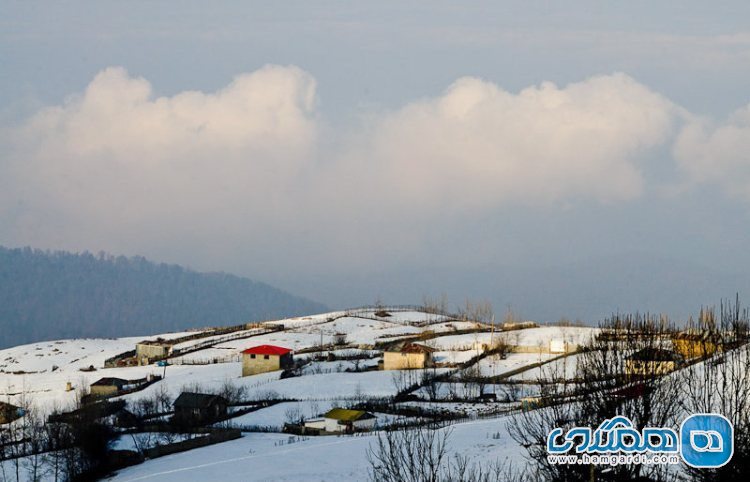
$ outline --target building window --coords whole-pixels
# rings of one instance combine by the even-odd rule
[[[264,355],[264,359],[267,360],[270,358],[269,355]]]
[[[252,354],[250,355],[251,359],[255,359],[256,357],[256,355],[254,354]]]

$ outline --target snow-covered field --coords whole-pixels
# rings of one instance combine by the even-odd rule
[[[549,346],[550,342],[554,340],[559,340],[576,345],[587,345],[599,332],[599,328],[583,327],[570,327],[548,326],[542,327],[505,332],[501,333],[500,337],[504,339],[508,344],[514,345],[531,347],[542,346]]]
[[[331,401],[305,400],[306,401],[283,402],[242,415],[233,418],[226,422],[219,422],[218,426],[225,426],[243,429],[252,428],[267,428],[280,431],[286,423],[297,423],[300,417],[306,420],[320,417],[331,409],[339,405],[335,402]],[[383,427],[395,422],[405,420],[405,418],[376,412],[376,426]]]
[[[576,345],[582,345],[587,343],[598,333],[598,329],[587,327],[563,327],[551,326],[501,332],[486,332],[441,336],[430,341],[431,345],[439,350],[472,350],[480,353],[484,345],[492,345],[501,340],[513,346],[548,348],[552,340],[564,341]]]
[[[479,361],[476,366],[478,367],[482,376],[488,377],[501,376],[509,372],[538,363],[542,363],[558,355],[542,353],[509,353],[504,360],[499,355],[489,356]]]
[[[285,325],[285,330],[227,342],[221,335],[208,338],[219,342],[175,359],[166,368],[153,365],[103,369],[104,360],[135,348],[135,344],[143,339],[174,338],[195,333],[191,332],[101,340],[67,340],[36,343],[0,351],[0,400],[38,409],[41,414],[73,408],[79,391],[102,377],[137,379],[163,374],[165,378],[141,391],[120,397],[130,402],[165,394],[174,399],[184,390],[218,392],[228,384],[244,389],[244,400],[290,399],[231,419],[223,425],[245,428],[262,427],[278,430],[296,414],[304,418],[316,417],[334,407],[348,406],[365,399],[380,399],[394,396],[401,389],[421,380],[421,371],[377,371],[381,352],[372,348],[380,342],[389,342],[424,334],[425,343],[437,349],[435,361],[449,365],[463,364],[482,352],[484,346],[503,337],[510,343],[528,346],[544,345],[555,338],[579,344],[596,332],[589,328],[542,327],[511,332],[487,332],[485,326],[470,322],[456,321],[425,313],[404,311],[378,318],[372,313],[330,313],[270,322]],[[112,480],[211,480],[220,472],[222,480],[316,480],[335,481],[364,480],[367,467],[366,452],[375,435],[301,438],[272,433],[246,433],[242,439],[153,460],[121,472]],[[538,387],[532,383],[544,369],[530,367],[558,356],[544,353],[509,353],[505,359],[493,355],[478,362],[479,375],[487,378],[529,367],[510,379],[526,383],[485,385],[484,393],[495,393],[500,401],[487,404],[472,401],[478,394],[477,385],[459,380],[437,384],[435,395],[443,399],[464,398],[464,402],[406,402],[403,406],[419,406],[434,413],[447,411],[465,416],[492,416],[497,418],[456,424],[450,446],[459,453],[489,459],[519,456],[523,450],[508,438],[503,413],[518,407],[517,398],[538,393]],[[299,361],[308,361],[298,376],[280,380],[280,371],[241,378],[240,351],[261,344],[279,345],[298,351],[331,344],[344,333],[346,347],[294,355]],[[399,420],[401,416],[376,412],[378,427]],[[329,355],[337,357],[363,356],[361,360],[314,361],[315,357]],[[127,448],[134,443],[133,437],[118,439],[116,447]],[[437,368],[430,375],[452,373],[452,368]],[[414,392],[424,399],[430,398],[425,387]],[[185,347],[207,341],[203,338],[183,343]],[[466,334],[453,334],[458,330],[480,330]],[[96,371],[80,371],[93,365]]]
[[[573,379],[576,375],[577,364],[579,355],[573,355],[563,357],[542,365],[538,367],[530,369],[509,377],[510,380],[534,381],[541,380],[551,380],[563,378],[568,380]]]
[[[339,436],[300,438],[280,434],[248,433],[241,439],[148,461],[143,464],[125,469],[109,480],[121,482],[149,481],[170,482],[221,480],[226,482],[269,481],[353,482],[367,480],[368,463],[367,450],[376,439],[376,434],[357,436]],[[449,439],[452,452],[468,456],[480,462],[511,459],[520,460],[526,451],[513,441],[508,434],[505,417],[461,423],[454,425]]]
[[[286,402],[280,403],[264,408],[233,418],[229,422],[229,426],[241,428],[250,426],[263,427],[270,427],[276,429],[281,429],[285,423],[293,423],[298,421],[294,419],[297,415],[306,419],[316,418],[334,407],[335,403],[327,401],[300,401],[298,402]]]
[[[154,336],[132,337],[113,339],[82,339],[41,342],[0,350],[0,372],[42,372],[56,370],[76,370],[90,366],[99,367],[103,366],[106,359],[123,352],[135,349],[136,343],[142,340],[153,340],[160,338],[167,340],[197,333],[200,331],[169,333]]]
[[[255,390],[274,391],[283,395],[305,399],[318,397],[316,390],[310,391],[311,385],[325,392],[328,398],[350,397],[362,390],[377,396],[386,396],[394,394],[390,373],[335,374],[314,374],[294,382],[268,380],[267,374],[239,380],[241,369],[238,361],[241,350],[263,344],[273,344],[299,350],[333,342],[336,333],[345,333],[349,346],[370,346],[381,340],[397,340],[401,336],[413,335],[429,330],[440,333],[478,326],[474,323],[459,321],[448,322],[435,315],[408,311],[394,313],[379,320],[346,316],[344,311],[270,322],[286,325],[290,330],[224,342],[177,358],[175,362],[206,362],[215,359],[229,362],[221,364],[169,366],[166,371],[166,379],[143,392],[126,396],[130,399],[148,395],[151,390],[166,390],[171,393],[178,393],[181,388],[190,385],[214,387],[231,380]],[[193,331],[114,339],[89,339],[42,342],[0,350],[0,398],[11,403],[31,402],[43,411],[70,407],[74,403],[77,389],[87,386],[102,377],[117,377],[127,379],[144,378],[150,374],[161,375],[164,369],[154,366],[114,368],[103,368],[106,359],[135,348],[136,343],[145,339],[172,339],[199,332]],[[449,359],[464,360],[466,354],[446,352],[440,355]],[[207,340],[198,339],[183,343],[187,346]],[[79,369],[93,367],[97,370],[85,373]],[[352,348],[336,351],[351,354]],[[72,385],[74,391],[65,391],[68,383]],[[425,326],[413,326],[426,322],[433,323]],[[363,360],[362,366],[373,363]],[[351,368],[352,364],[347,362],[346,367]]]

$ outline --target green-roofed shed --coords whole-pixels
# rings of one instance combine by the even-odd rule
[[[330,432],[342,432],[349,433],[357,431],[364,431],[372,429],[375,425],[376,417],[370,413],[365,411],[340,408],[333,408],[323,416],[325,423],[325,431]]]

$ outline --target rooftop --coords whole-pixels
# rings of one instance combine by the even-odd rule
[[[182,392],[174,403],[174,408],[207,408],[217,402],[222,402],[226,403],[226,400],[222,397],[218,395],[189,392]]]
[[[372,418],[374,417],[373,415],[361,410],[354,410],[339,408],[334,408],[327,412],[324,416],[324,418],[333,419],[346,422],[356,421],[356,420]]]
[[[262,345],[248,348],[241,353],[245,354],[268,355],[275,355],[280,356],[291,352],[292,350],[287,348],[271,345]]]
[[[627,360],[648,361],[680,361],[681,357],[676,353],[670,350],[655,348],[645,348],[626,357]]]
[[[425,345],[414,343],[408,343],[402,347],[400,351],[403,353],[432,353],[436,351],[436,350],[432,348]]]
[[[162,338],[158,338],[154,340],[143,340],[138,342],[137,345],[145,345],[160,346],[167,347],[172,346],[176,344],[176,340],[167,340]]]
[[[128,380],[112,377],[105,377],[96,381],[91,384],[93,386],[120,386],[129,384]]]

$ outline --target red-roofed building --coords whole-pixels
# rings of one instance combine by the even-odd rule
[[[268,372],[292,368],[294,364],[293,359],[292,350],[282,347],[271,345],[262,345],[248,348],[242,352],[243,356],[243,362],[242,377]]]

